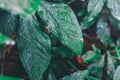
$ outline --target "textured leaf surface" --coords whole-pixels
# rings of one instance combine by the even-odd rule
[[[11,37],[12,37],[13,33],[15,32],[17,19],[16,20],[16,16],[14,16],[14,15],[9,13],[5,11],[0,9],[0,32],[5,35]],[[0,56],[1,54],[0,58],[1,58],[4,48],[4,46],[2,45],[0,45]],[[1,37],[0,39],[2,39]],[[3,44],[3,41],[2,42]],[[5,42],[6,42],[6,41],[5,40]]]
[[[108,26],[108,25],[103,18],[100,18],[97,25],[97,34],[100,39],[100,40],[106,47],[109,43],[109,41],[108,41],[110,38],[110,30]]]
[[[84,70],[82,71],[78,71],[67,76],[66,76],[60,80],[85,80],[85,79],[88,75],[89,74],[88,70]]]
[[[21,18],[20,23],[18,34],[18,45],[20,53],[20,57],[23,64],[30,77],[31,80],[41,80],[41,78],[44,72],[47,68],[49,64],[51,56],[50,51],[51,47],[51,43],[49,38],[45,33],[41,32],[40,28],[37,21],[35,17],[30,17],[30,19],[28,20],[22,20]]]
[[[95,62],[97,63],[90,64],[88,69],[92,72],[90,73],[96,76],[94,77],[97,77],[101,79],[103,71],[102,70],[104,66],[105,62],[104,64],[105,59],[105,55],[103,55],[101,59],[98,61]]]
[[[88,51],[82,56],[82,60],[83,58],[84,62],[89,63],[89,62],[93,62],[97,59],[100,58],[100,55],[95,52],[91,50],[92,51]]]
[[[120,0],[108,0],[107,3],[108,8],[110,9],[111,13],[113,16],[114,17],[119,20],[120,20]]]
[[[88,76],[87,79],[90,80],[102,80],[97,78],[95,78],[97,77]]]
[[[108,74],[111,79],[115,71],[115,68],[113,60],[111,55],[108,51],[107,60],[108,61],[107,64]]]
[[[52,33],[59,38],[59,39],[63,44],[69,48],[78,55],[81,55],[82,50],[83,46],[83,40],[82,33],[77,20],[72,10],[66,5],[62,3],[54,3],[43,1],[41,6],[39,7],[39,11],[38,11],[40,16],[47,24]]]
[[[117,68],[113,77],[113,80],[120,80],[120,66],[117,67],[119,68]]]
[[[96,19],[101,11],[104,5],[104,1],[102,0],[89,0],[88,7],[87,9],[88,13],[85,17],[81,23],[81,27],[83,30],[89,28],[89,26],[93,24],[96,20]]]
[[[38,5],[39,5],[41,0],[8,0],[10,1],[6,0],[0,0],[0,7],[9,11],[15,14],[19,14],[23,17],[25,17],[29,16],[35,12],[35,11],[38,7]]]

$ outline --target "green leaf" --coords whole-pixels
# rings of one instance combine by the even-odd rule
[[[115,72],[113,78],[113,80],[120,80],[120,67],[119,65]]]
[[[48,73],[47,80],[57,80],[54,74],[52,69],[49,69]]]
[[[115,68],[113,60],[111,55],[108,51],[107,53],[107,67],[108,71],[107,71],[110,78],[112,78],[114,71],[115,73]]]
[[[82,22],[80,23],[81,25],[81,27],[83,30],[88,28],[94,23],[95,23],[96,20],[104,5],[104,1],[102,0],[89,0],[88,7],[87,9],[88,13],[84,18]]]
[[[16,25],[17,20],[15,15],[8,13],[8,12],[1,9],[0,10],[0,32],[5,35],[9,37],[13,37],[12,36],[15,31],[17,26]],[[1,54],[0,59],[1,57],[4,49],[4,45],[0,45],[0,56]],[[0,39],[2,39],[1,42],[2,40],[2,44],[6,43],[6,40],[3,40],[0,36]],[[8,43],[9,45],[9,40]],[[5,36],[4,35],[4,37],[5,37]],[[6,39],[7,39],[7,38],[6,37]]]
[[[107,6],[110,10],[113,17],[119,20],[120,20],[120,14],[119,16],[120,12],[120,1],[118,0],[107,0]]]
[[[110,30],[108,26],[108,25],[103,18],[104,17],[100,18],[97,24],[97,34],[100,39],[100,40],[106,47],[109,43],[110,35]]]
[[[99,58],[100,58],[100,55],[95,52],[91,50],[89,51],[87,51],[82,57],[83,61],[87,63],[93,62]]]
[[[14,42],[11,38],[9,38],[6,36],[0,33],[0,45],[3,44],[1,45],[5,44],[10,45],[14,45],[15,44],[15,40]]]
[[[120,37],[119,37],[116,42],[117,46],[120,47]]]
[[[91,73],[93,75],[96,77],[101,79],[102,78],[103,68],[105,64],[104,62],[105,60],[105,55],[102,55],[102,58],[101,58],[97,61],[94,63],[89,65],[88,69]]]
[[[87,79],[90,80],[102,80],[97,78],[95,78],[97,77],[88,76]]]
[[[39,23],[37,21],[36,17],[31,17],[29,18],[31,19],[27,20],[20,19],[20,25],[18,31],[18,45],[20,53],[20,58],[26,70],[29,75],[31,80],[41,80],[42,76],[44,72],[47,68],[49,64],[51,57],[50,51],[51,47],[51,43],[49,37],[44,33],[40,30]]]
[[[118,29],[119,31],[120,29],[120,21],[113,17],[114,16],[109,15],[108,17],[110,21],[113,26],[114,27]]]
[[[58,47],[54,47],[52,48],[53,52],[55,52],[57,54],[62,56],[63,57],[70,57],[68,58],[73,59],[75,55],[74,54],[72,51],[65,46],[60,46]]]
[[[11,77],[5,76],[0,76],[0,80],[23,80],[23,79]]]
[[[11,12],[15,14],[18,14],[23,17],[27,17],[31,15],[32,13],[33,15],[35,11],[38,7],[41,1],[42,0],[8,0],[10,1],[6,0],[0,0],[0,7]]]
[[[40,16],[45,23],[47,23],[48,26],[52,34],[54,34],[62,43],[63,44],[73,51],[75,53],[78,55],[81,55],[83,46],[83,39],[81,30],[75,15],[71,9],[66,5],[62,3],[55,3],[44,1],[42,1],[42,3],[40,7],[39,6],[39,10],[38,12]]]
[[[61,79],[59,80],[86,80],[84,79],[88,76],[89,72],[88,70],[84,70],[82,71],[78,71],[69,75],[64,77]]]

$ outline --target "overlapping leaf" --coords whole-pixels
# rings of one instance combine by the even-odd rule
[[[9,13],[5,11],[0,9],[0,31],[1,33],[9,37],[13,37],[12,36],[15,31],[17,26],[16,25],[17,20],[15,15]],[[0,47],[0,56],[1,54],[2,55],[4,47],[3,45],[0,45],[1,49]],[[2,44],[7,42],[4,40],[3,41],[3,37],[0,37],[1,40],[2,38],[1,42],[2,40]],[[7,39],[7,38],[6,36],[6,39],[4,35],[4,39],[8,40]],[[9,40],[10,40],[10,39],[9,38]],[[1,56],[0,57],[1,59]]]
[[[63,44],[69,48],[75,53],[78,55],[81,55],[83,46],[83,40],[82,33],[77,20],[72,10],[66,5],[62,3],[55,3],[43,1],[41,7],[40,5],[39,10],[38,12],[40,16],[43,20],[44,22],[45,20],[45,24],[46,22],[50,30]]]
[[[50,51],[51,47],[51,43],[49,38],[46,34],[41,31],[36,18],[35,17],[31,17],[29,18],[31,19],[27,20],[20,19],[20,24],[18,34],[18,45],[20,53],[20,57],[23,64],[30,77],[31,80],[41,80],[41,78],[44,72],[47,68],[49,64],[51,56]]]
[[[110,9],[111,13],[113,16],[114,17],[119,20],[120,20],[120,1],[118,0],[107,0],[107,7]]]
[[[100,18],[97,25],[97,34],[100,39],[100,40],[106,47],[109,43],[110,35],[110,30],[108,26],[108,25],[103,18]]]
[[[120,80],[120,66],[117,67],[119,68],[117,68],[113,77],[113,80]]]
[[[78,71],[69,75],[62,78],[61,80],[86,80],[84,79],[88,76],[89,72],[88,70],[84,70],[82,71]]]
[[[19,14],[23,17],[27,17],[34,13],[35,11],[38,7],[41,1],[42,0],[8,0],[10,1],[6,0],[0,0],[0,7],[9,11],[15,14]]]
[[[96,19],[101,11],[104,5],[104,1],[102,0],[89,0],[88,7],[87,9],[88,13],[85,17],[81,23],[81,27],[83,30],[89,28],[91,24],[92,25],[96,20]]]

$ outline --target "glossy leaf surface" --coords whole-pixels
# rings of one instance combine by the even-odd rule
[[[31,80],[41,80],[42,76],[44,72],[47,68],[49,64],[51,56],[50,51],[51,47],[51,43],[49,38],[46,34],[41,31],[37,21],[36,17],[31,17],[29,18],[31,19],[27,20],[20,19],[20,24],[18,34],[18,45],[20,53],[20,57],[23,64],[26,70],[29,75]]]
[[[81,30],[77,20],[72,10],[66,5],[62,3],[55,3],[44,1],[43,0],[41,7],[40,5],[39,10],[38,12],[40,16],[43,20],[46,24],[47,23],[48,26],[51,32],[66,46],[72,50],[72,51],[78,55],[81,55],[83,46],[83,39]]]
[[[82,71],[78,71],[67,76],[66,76],[60,80],[85,80],[85,79],[88,75],[89,74],[88,70],[84,70]]]

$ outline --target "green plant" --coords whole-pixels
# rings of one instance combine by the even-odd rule
[[[30,80],[42,80],[40,79],[47,80],[83,80],[87,79],[88,80],[119,80],[120,78],[119,70],[120,54],[120,24],[119,26],[120,20],[120,14],[119,10],[120,6],[120,1],[118,0],[61,0],[21,0],[8,0],[10,1],[4,0],[0,0],[0,57],[3,62],[1,65],[1,75],[6,75],[4,68],[5,64],[4,63],[5,54],[7,53],[11,54],[12,53],[18,53],[21,61],[26,71],[29,76]],[[74,6],[80,4],[80,9]],[[12,75],[9,72],[8,76]],[[113,34],[116,30],[116,34]]]

